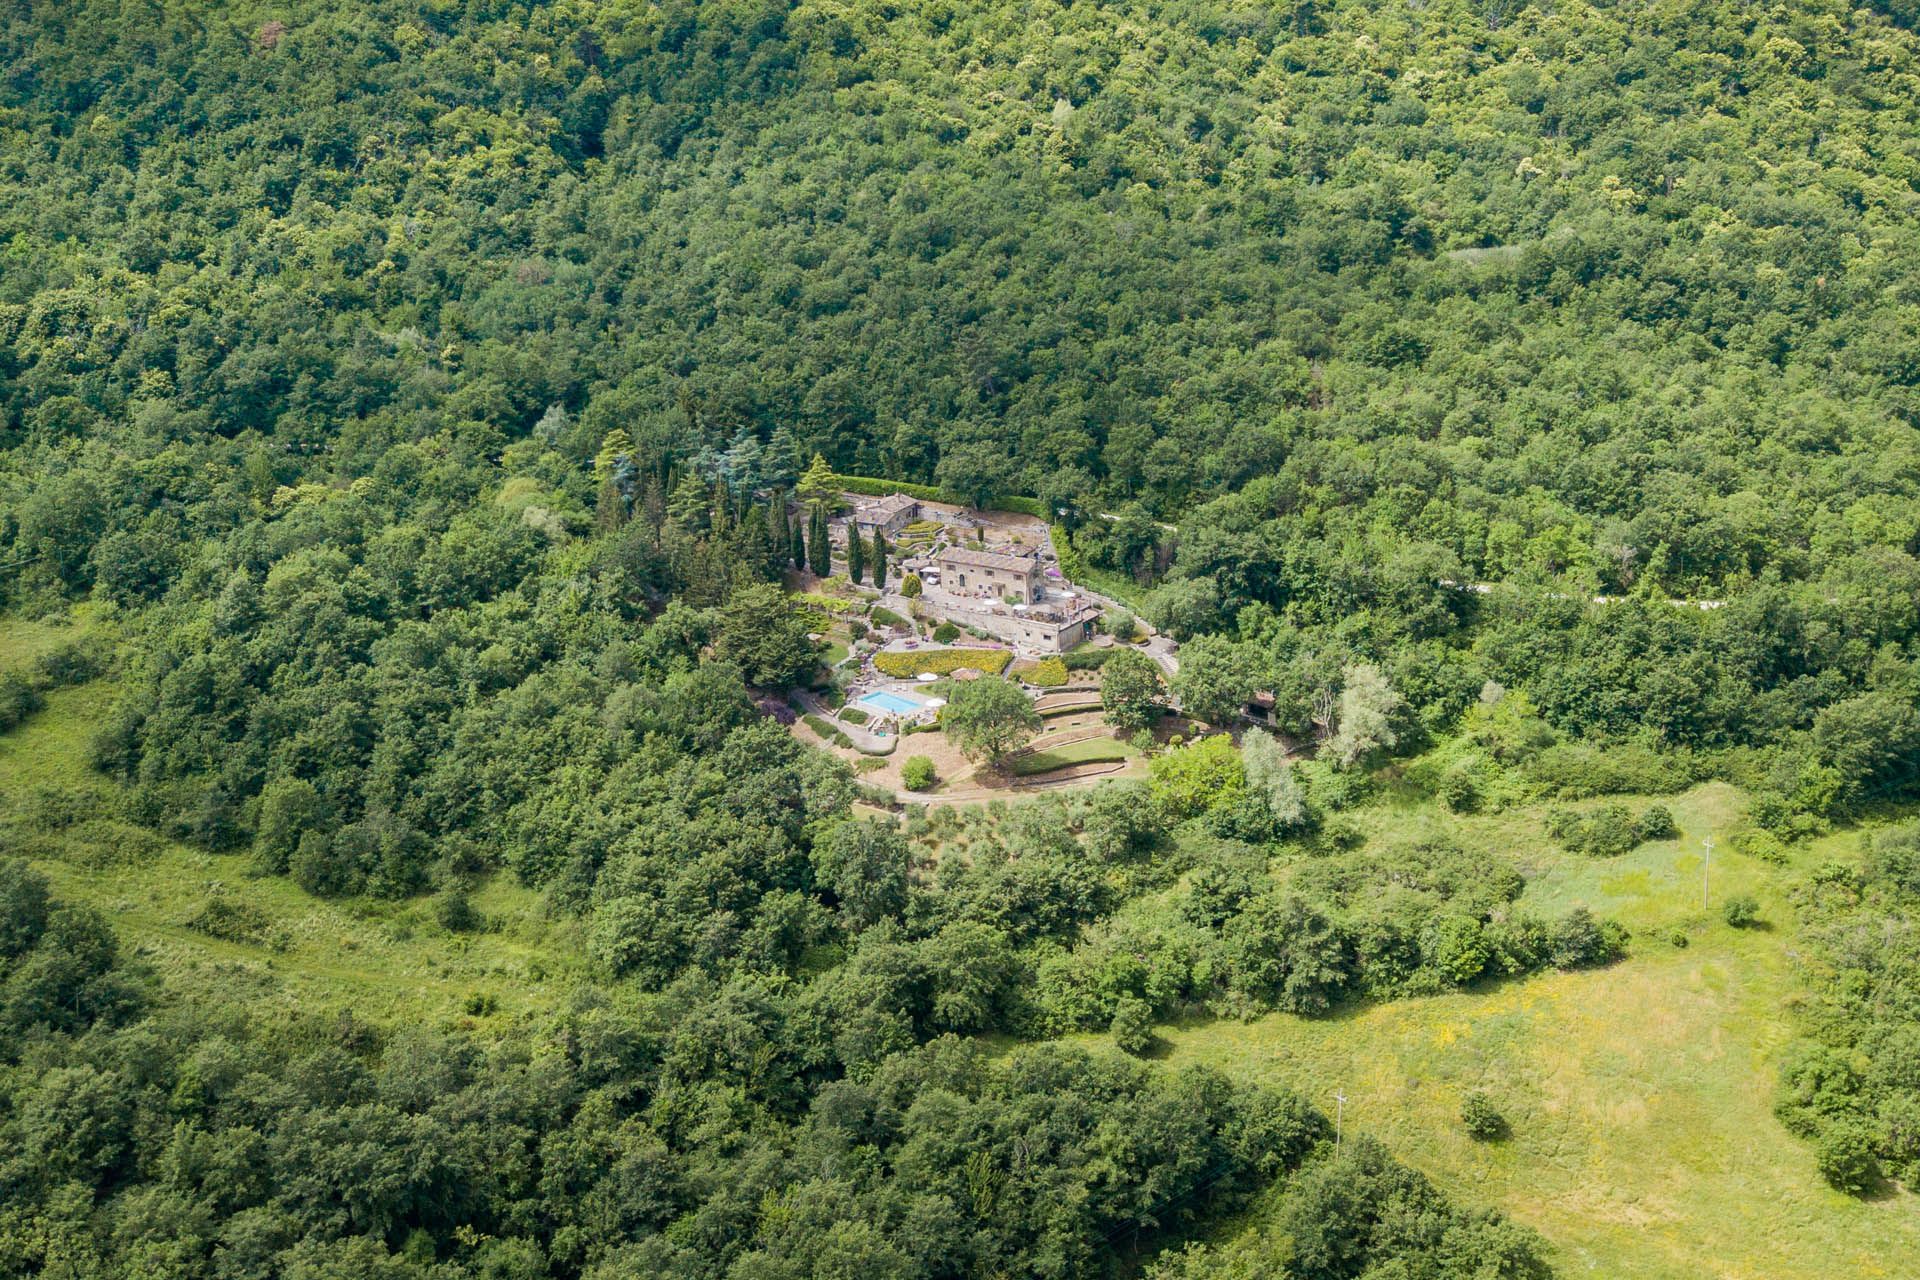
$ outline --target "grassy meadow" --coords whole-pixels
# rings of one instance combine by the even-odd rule
[[[171,985],[245,1002],[264,1015],[345,1011],[372,1022],[502,1026],[518,1015],[550,1010],[563,999],[570,974],[583,963],[570,922],[546,919],[536,895],[503,876],[493,878],[472,896],[487,925],[481,932],[453,933],[437,924],[432,898],[390,903],[363,899],[333,902],[313,897],[283,877],[254,877],[245,854],[212,855],[176,842],[146,838],[128,842],[136,854],[90,845],[84,833],[69,833],[63,856],[49,857],[41,847],[24,850],[60,896],[90,902],[108,914],[124,943]],[[45,708],[0,740],[0,811],[30,804],[49,790],[79,788],[98,797],[109,814],[115,788],[86,767],[88,736],[114,700],[111,679],[47,692]],[[79,627],[10,621],[0,624],[0,670],[18,670],[79,634]],[[215,938],[186,924],[216,894],[244,908],[264,941],[256,943]],[[98,828],[104,832],[133,830],[107,820]]]
[[[1713,783],[1661,801],[1673,809],[1681,834],[1612,859],[1560,853],[1542,831],[1543,806],[1466,818],[1391,797],[1358,815],[1372,836],[1396,839],[1436,830],[1513,855],[1530,878],[1525,902],[1552,911],[1582,902],[1629,925],[1635,935],[1630,957],[1607,969],[1541,975],[1472,991],[1351,1008],[1320,1020],[1274,1014],[1246,1024],[1211,1020],[1162,1029],[1156,1059],[1166,1064],[1205,1063],[1240,1079],[1291,1085],[1331,1113],[1343,1092],[1348,1129],[1373,1133],[1463,1203],[1499,1207],[1549,1239],[1560,1274],[1669,1280],[1823,1280],[1920,1275],[1920,1204],[1906,1192],[1864,1202],[1830,1189],[1815,1171],[1810,1146],[1790,1136],[1772,1114],[1778,1060],[1795,1035],[1789,1008],[1802,989],[1786,885],[1805,867],[1826,858],[1858,856],[1858,833],[1837,833],[1804,849],[1791,867],[1773,867],[1730,852],[1726,839],[1743,803],[1738,790]],[[1489,1093],[1512,1127],[1503,1141],[1475,1142],[1459,1122],[1460,1102],[1474,1089]],[[1718,902],[1730,892],[1752,892],[1761,903],[1758,925],[1735,930],[1720,919]],[[1712,911],[1702,910],[1701,839],[1715,834]],[[1238,1229],[1264,1230],[1256,1211]]]

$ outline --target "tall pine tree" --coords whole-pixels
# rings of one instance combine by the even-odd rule
[[[857,524],[850,521],[848,527],[848,542],[846,556],[848,578],[852,583],[857,584],[863,579],[865,568],[864,539],[860,536]]]
[[[877,527],[872,542],[871,580],[874,587],[884,590],[887,576],[887,561],[889,550],[881,531]]]
[[[794,569],[807,569],[809,552],[802,525],[796,522],[790,526],[790,558]]]

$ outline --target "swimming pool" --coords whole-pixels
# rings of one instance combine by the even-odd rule
[[[921,704],[900,695],[885,691],[873,691],[859,699],[860,704],[879,711],[897,716],[914,715],[923,709]]]

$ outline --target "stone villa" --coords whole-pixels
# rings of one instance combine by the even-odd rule
[[[912,497],[900,493],[858,504],[851,515],[851,522],[861,536],[870,540],[877,532],[891,538],[920,516],[920,503]]]
[[[991,597],[997,601],[1013,594],[1023,604],[1032,604],[1040,594],[1042,570],[1038,558],[951,547],[939,551],[933,562],[941,576],[941,588],[949,596]]]

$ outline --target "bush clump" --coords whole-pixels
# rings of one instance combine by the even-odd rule
[[[1610,802],[1584,813],[1566,808],[1552,809],[1546,817],[1547,833],[1570,851],[1591,856],[1609,857],[1624,854],[1650,840],[1673,838],[1679,832],[1671,814],[1664,806],[1654,805],[1636,816],[1626,805]]]
[[[1729,926],[1737,928],[1747,928],[1758,920],[1758,903],[1753,894],[1741,893],[1727,897],[1722,906],[1722,917]]]
[[[943,621],[933,630],[932,637],[938,644],[949,644],[961,635],[960,628],[950,621]]]
[[[1507,1121],[1497,1108],[1488,1094],[1483,1091],[1476,1091],[1467,1095],[1462,1104],[1460,1119],[1468,1134],[1478,1141],[1491,1141],[1503,1137],[1509,1130]]]
[[[1115,1010],[1110,1026],[1110,1032],[1116,1044],[1122,1051],[1132,1055],[1138,1055],[1146,1051],[1152,1043],[1152,1009],[1147,1002],[1136,997],[1122,997],[1115,1003]]]
[[[931,788],[938,780],[937,768],[931,758],[924,755],[915,755],[906,759],[902,767],[902,784],[908,791],[921,792]]]

